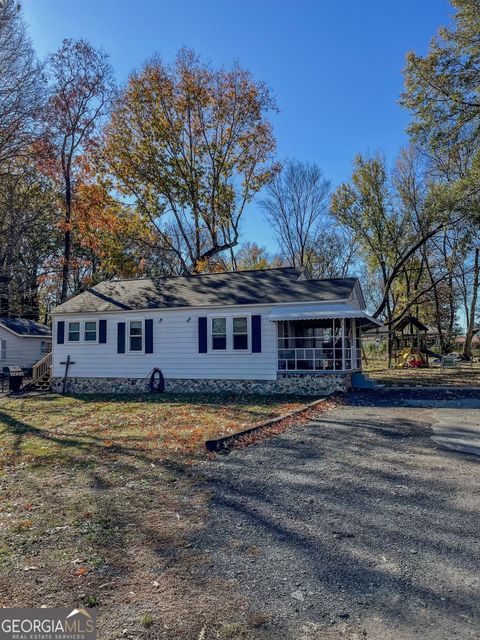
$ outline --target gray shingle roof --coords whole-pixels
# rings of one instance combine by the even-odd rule
[[[317,280],[304,279],[305,270],[298,268],[281,268],[264,270],[230,272],[189,276],[179,276],[151,279],[105,281],[65,302],[54,309],[54,313],[80,313],[184,307],[194,307],[310,301],[335,301],[349,298],[356,282],[356,278]]]
[[[49,327],[32,320],[19,318],[0,317],[0,324],[21,336],[33,336],[38,337],[49,336],[51,335],[51,331]]]

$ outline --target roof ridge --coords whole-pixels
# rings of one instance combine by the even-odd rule
[[[254,273],[273,271],[296,270],[303,270],[307,267],[271,267],[273,268],[261,269],[251,269],[205,273],[193,274],[178,274],[166,276],[155,276],[132,278],[123,278],[108,280],[103,280],[95,285],[94,287],[99,285],[97,284],[136,281],[151,280],[172,278],[194,278],[207,276],[232,275],[256,272]]]

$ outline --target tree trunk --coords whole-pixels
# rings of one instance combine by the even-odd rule
[[[393,316],[389,299],[387,299],[386,310],[387,308],[387,316],[388,336],[387,343],[388,365],[389,370],[392,366],[393,356],[393,347],[394,335],[392,323]]]
[[[64,245],[64,249],[62,271],[62,281],[60,301],[62,303],[68,298],[68,289],[70,270],[71,242],[71,185],[70,176],[68,173],[65,178],[65,184],[66,188],[65,193],[65,216]]]
[[[475,323],[475,317],[478,295],[478,290],[480,282],[480,262],[479,258],[480,248],[475,249],[474,265],[473,288],[470,309],[469,320],[466,333],[463,351],[463,357],[470,358],[472,350],[472,341],[474,333]]]
[[[9,316],[16,313],[12,306],[12,288],[13,273],[15,260],[14,256],[15,244],[15,226],[14,203],[13,189],[10,189],[8,197],[9,203],[9,218],[5,256],[4,260],[2,277],[0,279],[1,291],[0,291],[2,315]]]

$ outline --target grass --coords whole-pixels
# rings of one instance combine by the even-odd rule
[[[203,523],[209,498],[201,483],[201,461],[207,456],[203,440],[231,432],[300,406],[306,401],[293,398],[195,396],[191,397],[164,394],[160,396],[116,397],[101,396],[67,397],[48,395],[0,399],[0,606],[98,606],[98,636],[107,640],[122,636],[125,629],[135,637],[197,639],[202,628],[239,630],[234,625],[243,606],[231,585],[204,573],[204,561],[190,542]],[[156,611],[154,618],[144,610]]]
[[[363,363],[363,369],[365,373],[368,373],[369,377],[376,380],[380,383],[388,385],[402,385],[409,386],[413,385],[432,386],[454,386],[468,387],[480,386],[480,363],[475,362],[471,368],[463,364],[456,368],[442,368],[438,365],[434,365],[427,368],[389,369],[387,365],[387,360],[382,358],[374,358],[368,357],[368,364]]]

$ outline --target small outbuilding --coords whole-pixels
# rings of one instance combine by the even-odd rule
[[[40,360],[51,351],[51,331],[49,327],[45,325],[29,319],[20,318],[0,317],[0,372],[6,367],[20,367],[28,372]]]

